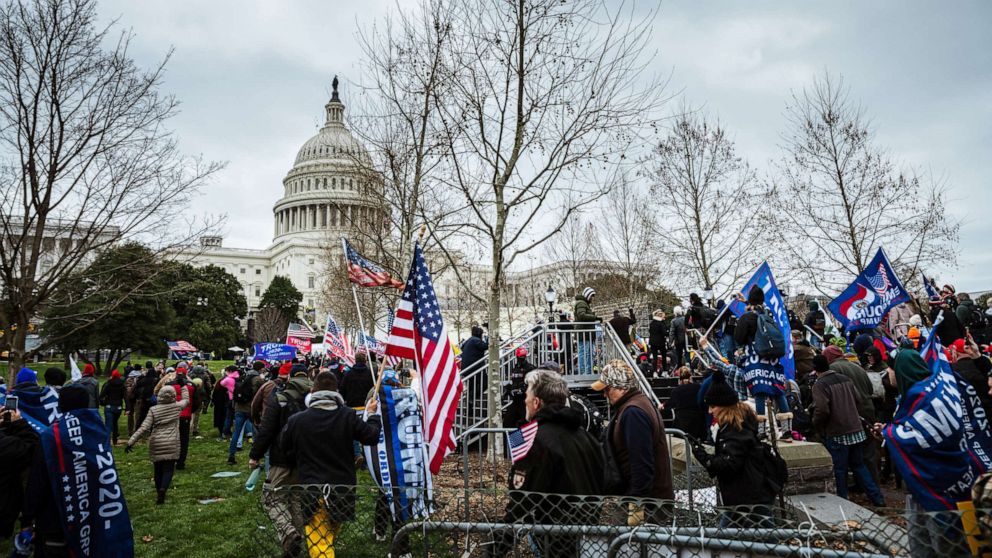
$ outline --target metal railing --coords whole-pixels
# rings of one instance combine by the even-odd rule
[[[598,372],[606,362],[612,359],[621,359],[633,369],[640,388],[656,406],[659,402],[647,380],[642,374],[627,347],[622,344],[611,327],[596,323],[552,322],[545,324],[537,324],[501,343],[499,359],[497,366],[501,391],[496,398],[500,403],[500,413],[508,406],[502,392],[510,382],[511,374],[516,363],[515,350],[520,346],[528,349],[527,361],[536,366],[550,361],[559,365],[563,377],[573,390],[587,387],[598,378]],[[482,359],[461,371],[463,390],[454,424],[455,437],[471,444],[475,439],[465,437],[467,433],[487,425],[489,401],[488,360]]]

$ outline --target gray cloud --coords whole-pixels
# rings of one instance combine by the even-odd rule
[[[777,156],[778,137],[784,125],[783,110],[790,91],[800,89],[824,69],[840,74],[874,120],[880,141],[904,167],[927,172],[951,187],[947,208],[963,223],[958,270],[932,270],[966,290],[992,288],[992,252],[983,248],[992,236],[992,219],[982,218],[992,204],[992,156],[992,36],[988,32],[992,4],[978,0],[948,4],[936,1],[795,3],[669,0],[663,3],[655,26],[656,72],[673,72],[672,88],[684,90],[685,100],[718,116],[736,138],[740,152],[760,169]],[[397,6],[391,2],[293,1],[131,2],[112,0],[99,5],[104,19],[117,18],[136,33],[133,54],[141,64],[151,65],[173,45],[176,53],[168,68],[164,87],[183,101],[183,112],[172,123],[185,150],[230,164],[207,189],[193,211],[227,215],[226,244],[241,247],[264,247],[271,241],[272,208],[299,146],[317,129],[335,72],[346,81],[361,81],[360,53],[355,43],[356,31]]]

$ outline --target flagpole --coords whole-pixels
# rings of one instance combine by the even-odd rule
[[[328,320],[325,320],[325,332],[323,336],[321,345],[323,346],[321,360],[318,369],[322,369],[324,367],[324,363],[327,355],[328,349],[326,345]]]

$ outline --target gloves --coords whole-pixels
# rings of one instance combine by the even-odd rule
[[[705,466],[708,464],[711,458],[711,455],[707,453],[702,444],[692,445],[692,453],[696,460]]]
[[[129,444],[125,447],[125,453],[131,453],[133,450],[133,446]]]

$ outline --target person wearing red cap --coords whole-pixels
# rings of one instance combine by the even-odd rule
[[[535,369],[535,366],[527,361],[528,350],[524,345],[515,349],[516,361],[510,373],[510,384],[504,389],[503,402],[508,407],[502,412],[503,428],[517,428],[525,420],[526,412],[525,406],[526,388],[525,378],[528,372]]]
[[[186,400],[190,402],[180,410],[179,423],[180,451],[176,466],[176,470],[184,470],[188,453],[193,409],[203,404],[199,396],[200,392],[194,388],[193,384],[187,377],[187,368],[184,363],[180,363],[175,371],[174,378],[167,382],[165,386],[171,386],[176,394],[176,403]]]
[[[287,361],[280,366],[277,373],[272,377],[270,376],[257,390],[252,400],[250,409],[251,421],[256,429],[260,425],[262,417],[270,399],[270,394],[278,389],[288,381],[293,366],[291,362]],[[258,370],[260,374],[264,373],[264,364]]]
[[[119,429],[119,421],[125,394],[125,390],[124,381],[119,371],[116,369],[111,372],[111,379],[104,384],[100,392],[99,398],[99,402],[104,408],[104,417],[107,428],[111,433],[111,440],[114,445],[118,445]]]
[[[74,382],[73,385],[77,385],[85,389],[89,397],[88,408],[97,408],[98,404],[100,387],[98,382],[95,377],[95,367],[90,363],[86,363],[82,371],[82,378]]]
[[[990,380],[990,372],[992,372],[992,363],[987,356],[983,355],[969,332],[966,338],[959,339],[950,344],[949,350],[952,369],[973,386],[980,400],[987,416],[991,416],[992,410],[992,380]]]

